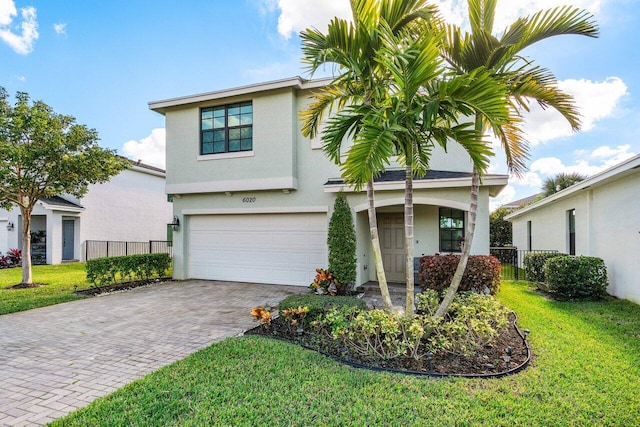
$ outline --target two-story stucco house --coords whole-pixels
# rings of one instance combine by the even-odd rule
[[[554,250],[573,255],[584,255],[602,258],[606,264],[609,282],[608,292],[615,296],[640,303],[640,155],[637,155],[569,187],[518,210],[505,217],[513,223],[513,244],[520,249],[535,250]]]
[[[338,167],[330,162],[321,149],[320,139],[311,140],[302,136],[299,112],[309,104],[311,93],[327,84],[328,80],[305,80],[297,77],[283,80],[165,100],[150,102],[151,109],[165,116],[167,137],[167,193],[173,196],[174,215],[179,218],[181,226],[174,234],[174,277],[178,279],[193,278],[306,286],[313,281],[316,267],[327,267],[327,229],[336,193],[344,192],[353,211],[357,238],[357,285],[376,278],[370,241],[366,195],[343,185]],[[459,251],[469,206],[472,163],[464,151],[452,142],[448,153],[435,151],[427,177],[415,181],[415,255]],[[385,268],[389,281],[404,281],[403,242],[404,171],[391,168],[375,182],[375,196]],[[472,250],[476,254],[489,253],[489,197],[497,194],[507,183],[507,175],[490,175],[484,178],[480,193],[477,229]]]
[[[172,207],[165,193],[165,171],[161,169],[138,162],[133,162],[130,168],[111,178],[108,182],[90,185],[87,193],[81,200],[69,195],[61,195],[39,200],[32,214],[31,230],[32,234],[32,258],[36,263],[59,264],[66,261],[85,260],[87,241],[122,241],[147,242],[151,240],[163,241],[167,239],[167,225],[172,219]],[[21,228],[22,220],[19,207],[15,207],[10,211],[0,209],[0,253],[4,253],[11,248],[21,248]]]

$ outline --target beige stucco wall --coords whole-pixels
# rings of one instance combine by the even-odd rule
[[[512,220],[513,226],[514,245],[522,249],[526,249],[527,221],[532,221],[532,249],[554,249],[564,253],[568,253],[568,227],[567,210],[576,209],[576,255],[588,255],[602,258],[606,263],[610,285],[607,291],[613,295],[640,303],[640,172],[636,172],[600,186],[590,187],[552,203],[519,215]]]

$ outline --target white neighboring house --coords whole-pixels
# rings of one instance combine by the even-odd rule
[[[182,225],[173,235],[174,277],[308,286],[313,280],[316,268],[327,268],[327,232],[336,194],[343,191],[353,211],[357,240],[357,285],[376,279],[370,240],[365,191],[356,192],[340,180],[340,170],[322,153],[320,137],[312,140],[302,136],[299,112],[309,105],[313,92],[331,81],[294,78],[149,103],[150,109],[165,116],[167,137],[167,193],[173,196],[174,214]],[[415,256],[440,252],[459,252],[469,208],[472,164],[465,151],[453,141],[446,152],[434,149],[430,173],[414,182],[415,226]],[[377,212],[385,270],[390,281],[404,282],[404,172],[396,163],[375,181]],[[504,175],[487,175],[480,190],[477,226],[471,253],[485,254],[489,253],[489,197],[497,194],[506,186],[508,177]]]
[[[34,241],[32,245],[33,258],[42,257],[47,264],[59,264],[64,261],[85,260],[86,241],[124,241],[147,242],[154,240],[163,241],[167,240],[167,224],[172,220],[172,207],[165,194],[165,170],[137,162],[132,162],[132,166],[105,183],[90,185],[87,193],[81,200],[67,194],[39,200],[33,211],[31,229],[32,233],[43,237],[42,242]],[[21,228],[22,220],[18,206],[9,211],[0,209],[0,250],[3,255],[10,248],[21,248]]]
[[[514,212],[505,217],[513,223],[513,242],[519,249],[536,250],[557,250],[567,254],[592,256],[602,258],[606,264],[610,285],[607,291],[612,295],[640,303],[640,154],[557,193]]]

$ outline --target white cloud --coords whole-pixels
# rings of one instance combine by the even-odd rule
[[[66,28],[67,24],[65,23],[57,23],[53,25],[54,29],[55,32],[60,35],[66,35]]]
[[[495,197],[490,199],[490,211],[494,210],[498,207],[511,202],[515,200],[516,194],[516,190],[512,185],[507,185],[500,193],[499,195]]]
[[[349,0],[326,0],[322,1],[312,0],[262,0],[264,6],[271,10],[278,9],[280,13],[278,20],[278,32],[284,37],[288,39],[292,35],[310,27],[314,27],[322,31],[326,31],[327,26],[331,19],[336,16],[347,19],[351,17],[351,12]]]
[[[509,181],[516,185],[529,187],[537,189],[542,186],[542,180],[538,174],[529,170],[528,172],[524,173],[521,177],[512,176]]]
[[[601,146],[589,153],[580,150],[579,154],[586,156],[575,161],[574,165],[566,165],[559,159],[555,157],[550,157],[538,159],[531,164],[530,170],[550,177],[562,172],[565,173],[578,173],[582,175],[590,176],[616,165],[627,159],[633,157],[637,153],[629,152],[630,145],[622,145],[617,147]]]
[[[578,80],[570,79],[558,82],[558,87],[565,92],[573,96],[581,115],[582,131],[588,131],[593,129],[598,121],[613,115],[621,99],[628,93],[626,84],[619,77],[609,77],[601,82],[595,82],[583,79]],[[525,114],[525,123],[523,127],[530,144],[535,145],[555,139],[572,135],[572,131],[566,120],[556,111],[550,108],[543,110],[535,101],[531,106],[531,112]]]
[[[163,128],[157,128],[152,130],[148,136],[139,140],[140,141],[132,140],[128,141],[123,144],[123,151],[124,155],[135,160],[140,160],[145,163],[162,168],[165,168],[166,160],[165,148],[166,144],[166,130]]]
[[[10,27],[13,21],[13,17],[17,15],[17,11],[13,0],[0,0],[0,39],[12,48],[18,54],[26,55],[32,51],[35,41],[39,38],[36,9],[30,6],[19,10],[22,18],[22,22],[19,26],[19,33],[14,33],[12,28]]]

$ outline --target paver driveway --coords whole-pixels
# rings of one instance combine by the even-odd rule
[[[146,374],[224,338],[238,334],[254,325],[249,313],[251,307],[263,304],[274,305],[287,295],[302,292],[301,288],[285,286],[246,284],[192,280],[183,282],[171,282],[109,295],[0,316],[0,425],[41,425],[87,404]]]

